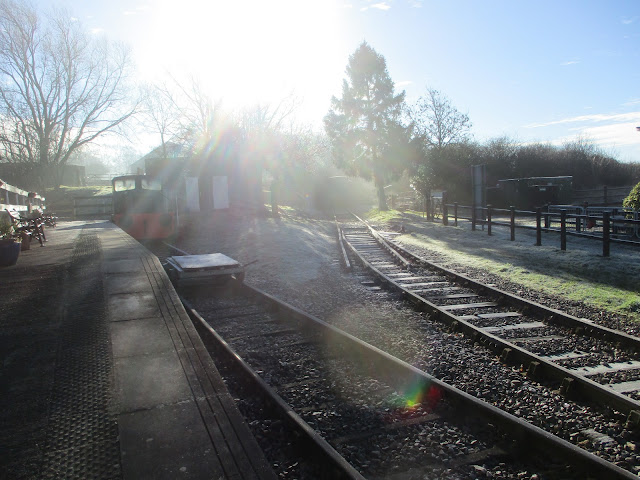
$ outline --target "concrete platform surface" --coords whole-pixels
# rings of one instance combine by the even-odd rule
[[[239,412],[157,258],[110,222],[91,221],[87,222],[64,222],[46,231],[48,241],[43,248],[33,242],[30,250],[22,252],[16,265],[0,268],[0,426],[0,479],[275,479],[276,477]]]

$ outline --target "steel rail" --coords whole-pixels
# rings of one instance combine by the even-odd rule
[[[325,341],[342,345],[357,358],[367,358],[369,371],[378,378],[382,378],[396,388],[401,389],[409,385],[418,386],[425,391],[434,387],[455,407],[462,418],[476,420],[480,418],[497,426],[515,442],[514,452],[525,452],[532,450],[564,460],[587,476],[611,479],[629,479],[637,477],[631,473],[552,434],[435,378],[423,371],[327,323],[256,288],[236,282],[235,286],[243,293],[258,298],[270,306],[273,311],[281,314],[288,319],[303,323],[305,327],[321,332]],[[333,468],[343,476],[334,478],[363,478],[355,469],[349,470],[344,464],[350,465],[319,435],[288,406],[275,391],[264,382],[205,321],[186,301],[185,306],[206,344],[236,364],[254,383],[304,434],[307,439],[321,446],[322,453]]]
[[[169,242],[163,241],[162,240],[162,244],[169,248],[169,249],[174,251],[178,253],[180,255],[190,255],[189,253],[181,249],[174,245],[167,243]]]
[[[412,292],[385,274],[365,259],[347,239],[347,245],[358,259],[379,278],[381,282],[399,292],[417,308],[430,314],[432,318],[446,324],[454,331],[460,331],[499,354],[503,363],[526,366],[528,375],[539,380],[546,379],[558,381],[561,385],[560,392],[569,397],[582,395],[595,401],[601,405],[614,408],[628,416],[628,422],[637,426],[640,422],[640,402],[610,389],[594,381],[475,326]],[[550,322],[582,329],[582,332],[595,337],[596,332],[609,339],[614,339],[624,346],[631,346],[640,351],[640,339],[608,328],[592,324],[567,314],[518,297],[442,267],[431,263],[383,238],[379,235],[373,235],[383,248],[394,250],[397,255],[401,252],[412,260],[411,266],[422,265],[440,272],[454,281],[501,300],[527,313],[544,317]],[[366,221],[359,219],[366,225],[370,232],[376,232]]]
[[[334,216],[335,223],[337,232],[337,236],[341,254],[341,262],[346,271],[352,271],[352,266],[347,254],[344,244],[345,242],[344,234],[341,229],[338,221],[336,216]]]
[[[324,467],[328,470],[328,478],[351,480],[366,480],[363,476],[350,464],[320,435],[301,418],[280,396],[273,388],[264,381],[198,313],[186,299],[180,297],[182,302],[185,307],[205,345],[234,366],[236,371],[240,372],[244,379],[250,383],[255,391],[260,393],[274,410],[278,412],[278,416],[286,421],[306,443],[312,445],[322,459]]]

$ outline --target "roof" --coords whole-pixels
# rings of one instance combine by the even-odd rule
[[[145,172],[146,160],[157,158],[182,158],[190,156],[193,154],[193,144],[189,142],[178,143],[169,141],[164,143],[164,150],[161,144],[131,164],[130,165],[132,171],[140,170]]]
[[[526,177],[520,178],[502,179],[497,181],[499,182],[514,181],[533,180],[540,181],[563,180],[571,180],[574,178],[571,176],[554,176],[552,177]]]

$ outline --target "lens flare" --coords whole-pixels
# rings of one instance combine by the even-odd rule
[[[410,384],[402,394],[405,408],[412,409],[418,406],[432,410],[438,403],[442,396],[441,390],[435,385],[429,381],[424,379],[417,379]]]

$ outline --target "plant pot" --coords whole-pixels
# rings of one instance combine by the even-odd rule
[[[29,250],[30,248],[30,244],[31,238],[29,234],[22,231],[21,236],[21,251]]]
[[[21,242],[10,239],[4,239],[0,241],[0,267],[14,265],[17,261],[21,248]]]

